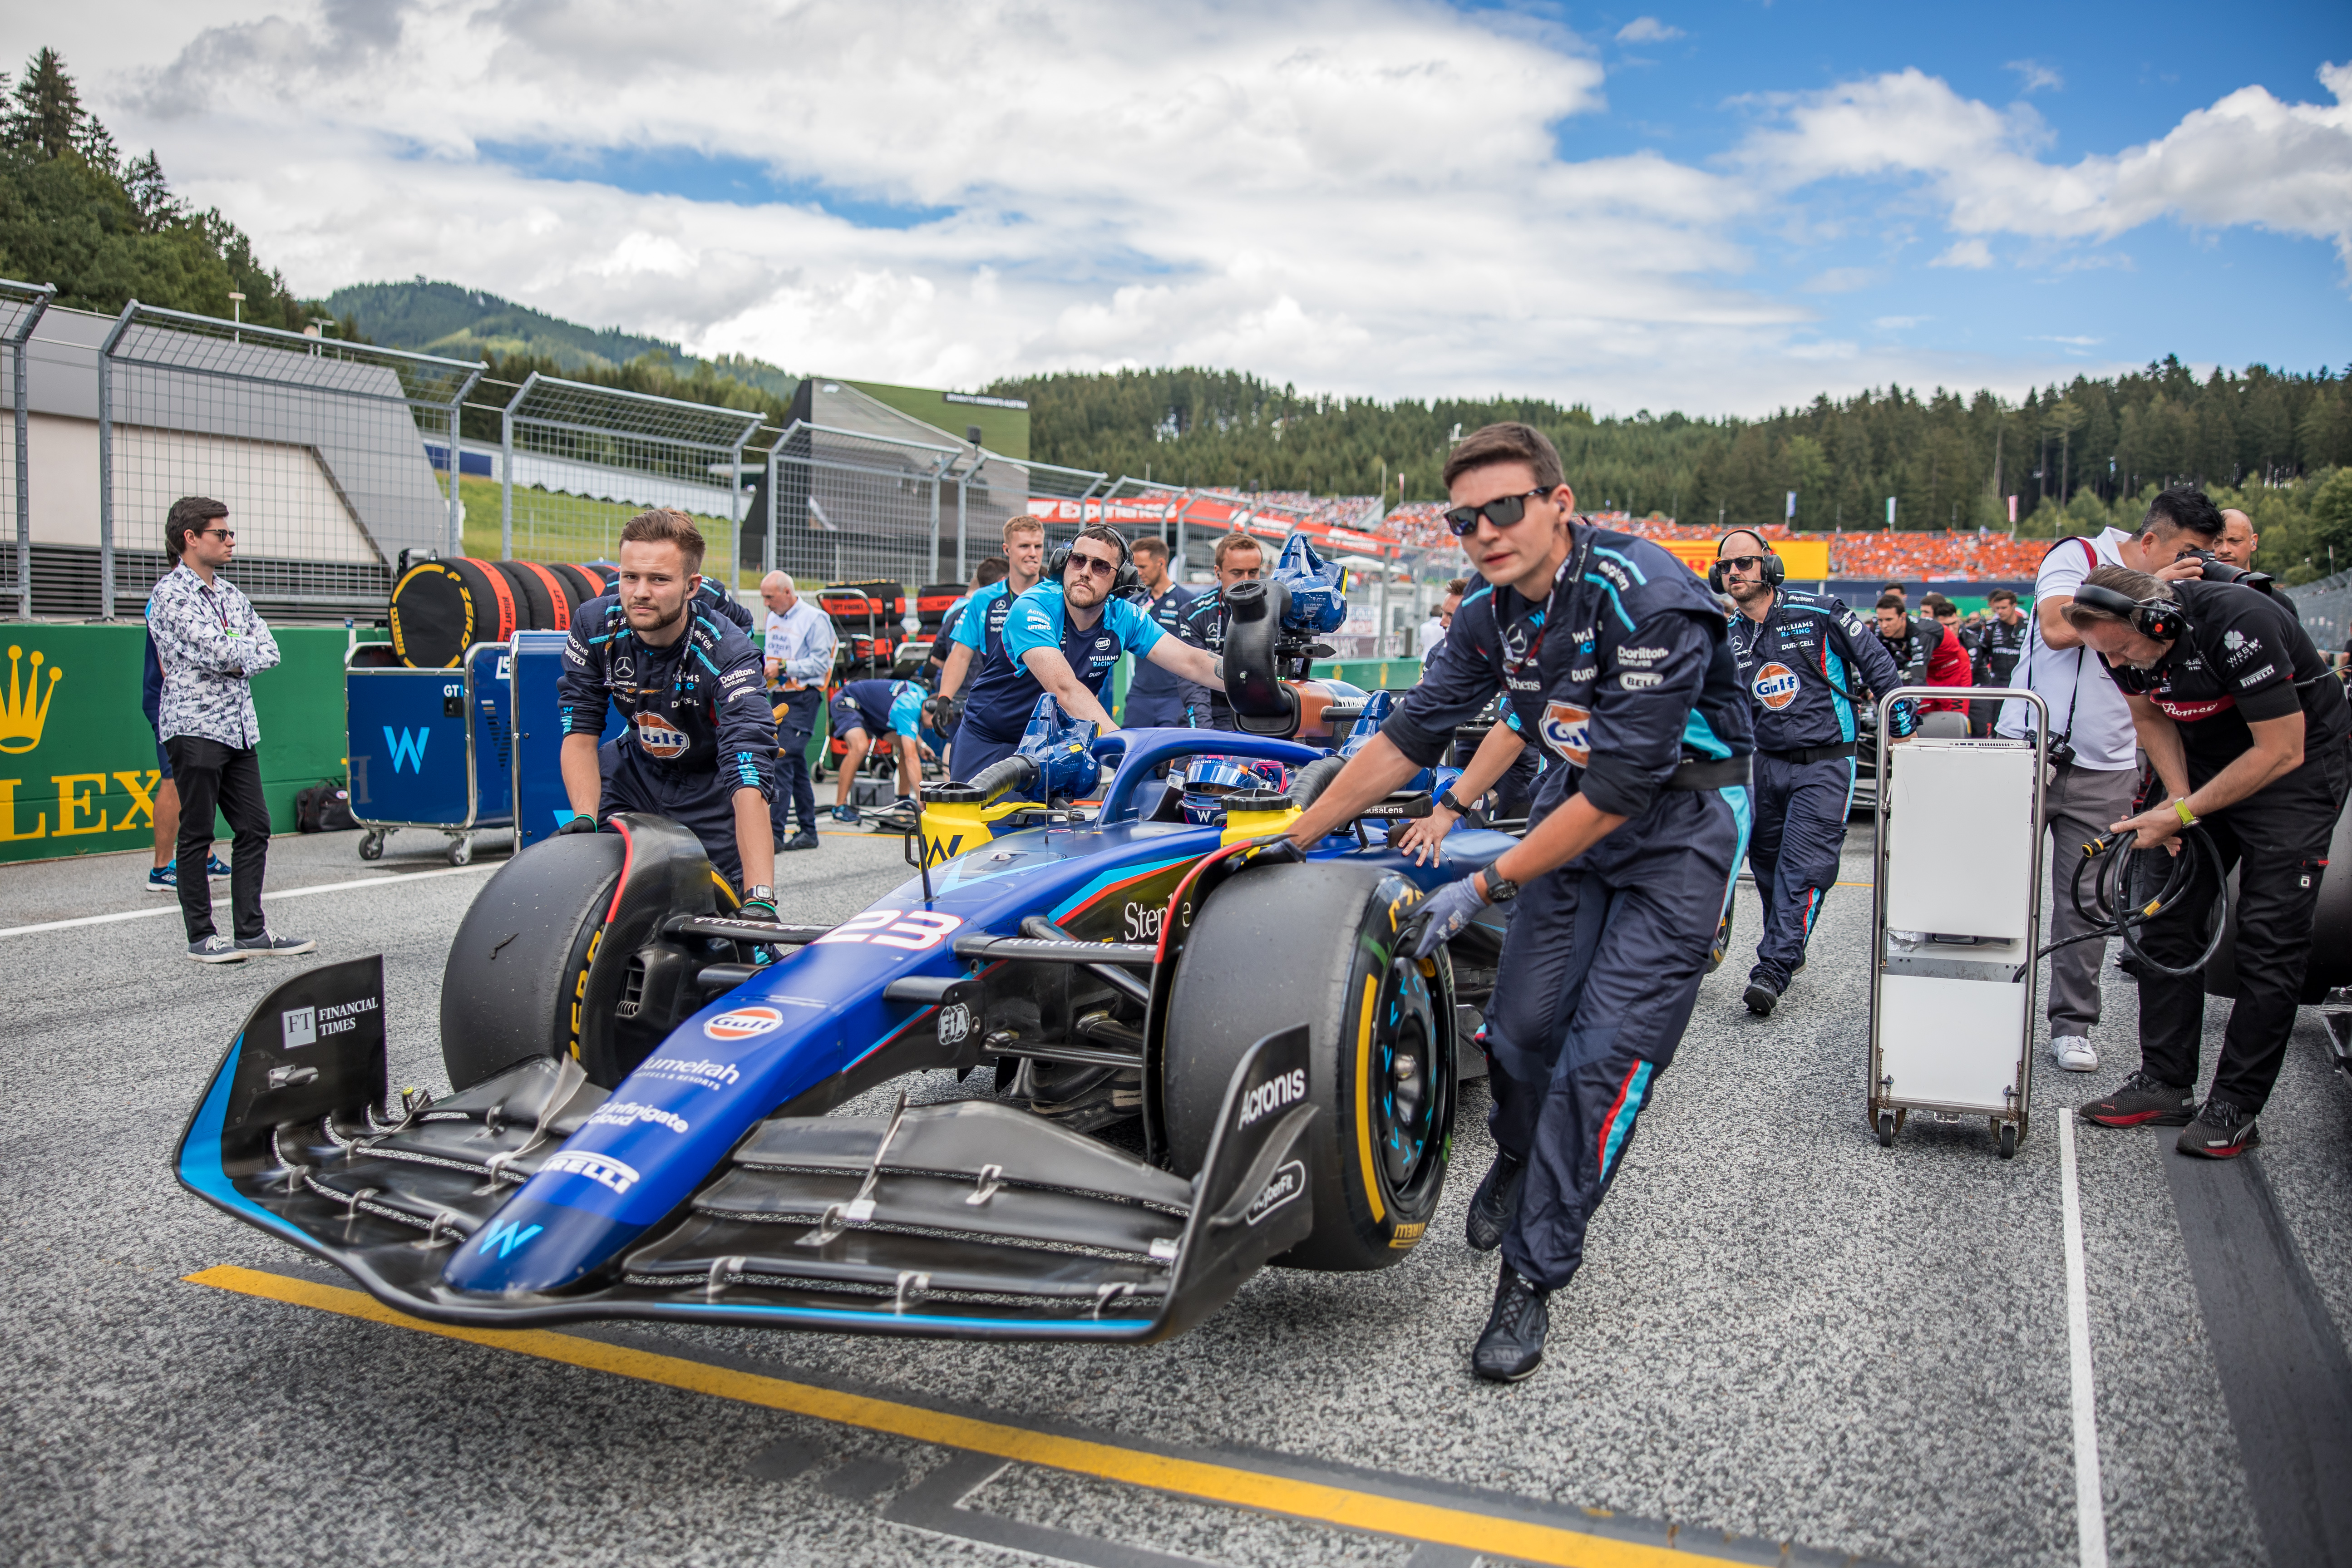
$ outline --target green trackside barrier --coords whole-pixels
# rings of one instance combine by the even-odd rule
[[[152,792],[161,780],[153,737],[142,709],[144,626],[16,623],[0,626],[8,667],[0,679],[0,864],[147,847],[153,841]],[[283,662],[253,679],[265,793],[276,832],[295,831],[294,794],[323,779],[346,774],[343,668],[348,634],[341,627],[273,627]],[[383,633],[363,629],[361,640],[381,640]],[[226,824],[215,820],[216,835],[227,836]]]

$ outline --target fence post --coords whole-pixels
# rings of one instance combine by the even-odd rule
[[[765,537],[762,554],[762,577],[778,570],[778,509],[777,493],[781,479],[779,461],[782,442],[781,435],[769,449],[766,464],[765,507]]]
[[[513,511],[512,501],[513,481],[513,408],[538,378],[535,371],[527,380],[524,386],[501,410],[501,450],[500,471],[501,497],[501,559],[512,559]]]
[[[927,579],[936,581],[940,564],[940,487],[943,476],[954,460],[950,457],[936,467],[929,481],[929,551],[926,565]],[[919,590],[920,584],[913,585]]]
[[[137,300],[128,302],[100,347],[98,362],[100,489],[100,621],[113,620],[115,585],[113,424],[111,393],[111,368],[114,351],[140,308]]]
[[[461,493],[462,458],[460,450],[462,406],[464,400],[483,375],[487,366],[478,364],[452,396],[449,404],[447,447],[449,487],[449,508],[447,553],[453,556],[462,556],[464,552],[464,510]]]
[[[746,427],[730,450],[729,462],[730,500],[730,538],[729,542],[728,566],[728,591],[730,597],[739,590],[740,574],[740,537],[743,509],[740,484],[740,471],[743,448],[758,426],[755,423]]]
[[[28,377],[26,364],[29,338],[55,294],[55,285],[41,285],[26,308],[26,318],[13,332],[14,491],[16,531],[16,564],[19,618],[31,619],[32,603],[28,469]]]

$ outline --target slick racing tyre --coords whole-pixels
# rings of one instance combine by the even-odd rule
[[[1318,1111],[1308,1131],[1314,1229],[1309,1237],[1275,1261],[1288,1267],[1359,1271],[1390,1267],[1419,1242],[1436,1210],[1445,1174],[1455,1102],[1454,1007],[1450,963],[1392,964],[1399,929],[1419,900],[1403,878],[1371,868],[1332,863],[1292,864],[1246,870],[1217,889],[1192,924],[1171,996],[1165,1057],[1164,1118],[1175,1170],[1190,1175],[1204,1162],[1232,1072],[1244,1050],[1268,1034],[1304,1023],[1311,1029],[1311,1065],[1303,1091]]]
[[[446,959],[441,997],[441,1041],[446,1067],[454,1088],[461,1091],[530,1057],[578,1057],[582,1008],[605,916],[624,870],[625,845],[619,835],[602,833],[558,836],[541,842],[499,868],[482,889],[462,921]]]

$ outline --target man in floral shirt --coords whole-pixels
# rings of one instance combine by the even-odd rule
[[[184,497],[172,504],[165,528],[166,549],[179,563],[155,584],[146,617],[163,679],[156,729],[171,758],[183,805],[176,847],[179,889],[191,960],[210,963],[238,963],[249,956],[310,952],[315,942],[271,934],[260,907],[271,824],[258,768],[258,731],[248,677],[278,665],[281,655],[265,623],[238,588],[216,574],[232,560],[235,536],[225,503],[205,497]],[[233,834],[231,888],[236,939],[223,938],[215,928],[206,871],[215,806],[227,820]]]

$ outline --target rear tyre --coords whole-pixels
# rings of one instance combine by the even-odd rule
[[[578,1057],[582,1003],[601,930],[622,873],[625,846],[617,834],[603,833],[551,837],[499,868],[484,885],[461,922],[446,959],[441,997],[441,1048],[453,1088],[463,1090],[530,1057]]]
[[[1267,1035],[1305,1022],[1311,1037],[1307,1098],[1319,1111],[1307,1132],[1315,1229],[1277,1263],[1331,1271],[1388,1268],[1418,1244],[1437,1207],[1446,1171],[1455,1105],[1454,1015],[1449,962],[1392,964],[1400,924],[1416,902],[1412,884],[1395,874],[1356,865],[1293,863],[1246,871],[1218,889],[1194,921],[1171,992],[1165,1058],[1165,1121],[1175,1170],[1189,1176],[1204,1162],[1233,1069],[1249,1047]]]

